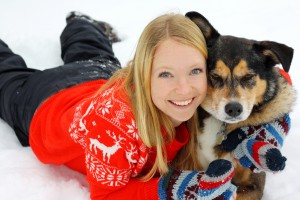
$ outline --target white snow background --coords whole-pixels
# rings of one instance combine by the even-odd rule
[[[232,0],[221,1],[213,0],[209,1],[199,0],[182,1],[176,0],[153,0],[149,1],[137,0],[112,0],[108,1],[100,0],[12,0],[6,1],[2,0],[0,4],[0,38],[4,40],[15,53],[22,55],[29,67],[43,69],[61,65],[59,36],[65,25],[65,18],[68,12],[75,10],[85,13],[96,19],[107,21],[114,26],[123,40],[113,46],[116,55],[124,66],[132,56],[139,36],[146,24],[158,15],[168,12],[177,12],[184,13],[194,10],[203,14],[221,34],[236,36],[259,40],[271,40],[286,44],[294,48],[294,57],[290,72],[295,88],[300,92],[300,58],[299,54],[300,44],[300,2],[295,0],[251,0],[246,1]],[[17,199],[28,200],[82,200],[89,199],[89,192],[85,177],[62,166],[44,165],[37,160],[29,147],[25,148],[20,145],[12,130],[7,124],[0,120],[0,200],[13,200]],[[300,105],[299,100],[292,112],[292,128],[289,135],[286,139],[282,150],[288,159],[284,171],[278,174],[268,174],[263,200],[295,200],[300,199],[300,149],[299,118]]]

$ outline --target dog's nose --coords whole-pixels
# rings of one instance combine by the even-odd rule
[[[232,102],[228,103],[225,107],[225,112],[231,117],[236,117],[240,115],[242,113],[243,109],[242,105],[240,103],[236,102]]]

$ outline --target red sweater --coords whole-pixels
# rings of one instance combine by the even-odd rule
[[[129,100],[124,90],[115,90],[116,84],[101,93],[96,93],[99,89],[106,81],[100,80],[86,83],[66,89],[54,95],[45,101],[37,110],[32,120],[30,128],[30,145],[38,158],[41,162],[58,165],[63,164],[74,170],[78,171],[86,175],[90,186],[91,199],[133,199],[158,199],[158,177],[153,178],[147,182],[141,182],[136,177],[146,170],[151,168],[155,158],[155,151],[145,146],[140,139],[133,114],[130,105]],[[183,124],[176,128],[176,136],[174,140],[167,144],[166,148],[169,162],[173,159],[180,148],[187,143],[189,136],[184,122]]]

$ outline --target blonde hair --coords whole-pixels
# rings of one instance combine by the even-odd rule
[[[151,170],[140,179],[147,181],[158,171],[162,175],[168,172],[168,167],[165,149],[166,138],[163,137],[162,128],[166,131],[168,141],[172,140],[175,136],[175,129],[168,116],[166,115],[157,108],[152,101],[151,96],[151,76],[152,64],[155,51],[162,41],[170,38],[183,44],[191,46],[199,50],[202,55],[207,59],[207,52],[205,40],[199,28],[191,20],[180,14],[171,13],[159,16],[153,20],[146,26],[139,39],[133,60],[125,67],[121,69],[112,76],[110,80],[102,90],[119,79],[125,79],[121,87],[124,87],[131,101],[133,113],[135,117],[140,138],[147,147],[155,147],[157,155],[155,162]],[[190,141],[183,151],[190,154],[188,155],[184,155],[184,157],[190,156],[195,163],[197,161],[193,159],[194,147],[194,140],[197,123],[197,113],[187,122],[190,135]],[[181,159],[176,159],[178,163],[183,162]]]

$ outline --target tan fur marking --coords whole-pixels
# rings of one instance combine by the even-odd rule
[[[229,89],[226,87],[220,90],[221,89],[216,89],[210,86],[208,86],[207,91],[207,95],[202,105],[208,104],[209,107],[212,103],[212,108],[213,106],[215,110],[217,105],[218,104],[214,104],[214,102],[218,102],[220,96],[222,96],[224,98],[229,95],[228,94]],[[230,70],[222,60],[218,60],[216,64],[216,68],[210,73],[216,74],[224,79],[226,79],[229,75],[230,77]]]
[[[213,103],[215,102],[219,102],[219,98],[221,97],[225,98],[229,98],[229,95],[230,89],[225,85],[226,86],[220,89],[216,89],[211,87],[208,87],[207,94],[207,98],[205,99],[206,103],[212,104],[210,103],[212,103],[215,108],[219,105]],[[224,80],[230,78],[230,74],[231,74],[229,67],[221,60],[218,60],[216,64],[216,68],[214,69],[212,73],[216,74],[224,79]],[[205,103],[204,101],[203,103]]]
[[[234,76],[240,77],[244,76],[249,73],[249,70],[248,65],[246,61],[242,59],[234,68],[233,73]]]
[[[248,65],[246,61],[242,59],[234,68],[233,72],[233,76],[236,78],[240,78],[250,73],[250,71],[248,67]],[[240,98],[242,97],[248,100],[250,100],[251,99],[247,97],[253,97],[254,93],[255,95],[256,93],[252,91],[254,90],[250,90],[242,88],[241,85],[239,85],[235,88],[236,92],[236,96],[234,97]]]
[[[275,62],[276,63],[281,63],[281,61],[279,60],[277,55],[271,50],[267,50],[269,49],[265,50],[264,49],[263,53],[267,58],[268,56],[271,57],[272,57],[272,58]]]
[[[296,94],[295,90],[283,77],[279,77],[279,82],[278,93],[276,97],[270,102],[264,105],[260,112],[250,115],[248,119],[238,123],[234,124],[228,124],[227,128],[227,132],[230,132],[235,129],[243,126],[256,125],[267,123],[282,116],[283,116],[283,114],[291,112],[293,106],[296,100]],[[273,111],[276,110],[276,112]]]
[[[239,95],[236,96],[240,96],[242,95],[246,97],[251,97],[255,96],[255,100],[254,104],[258,104],[258,103],[262,102],[265,91],[266,93],[267,84],[265,80],[261,80],[257,75],[256,79],[256,83],[254,87],[250,90],[245,89],[239,86],[238,85],[237,92]],[[236,77],[242,77],[252,72],[251,71],[250,69],[249,69],[246,61],[242,59],[234,69],[233,71],[233,75]]]
[[[222,60],[218,60],[216,64],[216,68],[212,71],[216,74],[217,74],[222,77],[225,78],[229,77],[231,73],[229,68]]]
[[[235,169],[234,179],[233,177],[234,182],[238,184],[239,185],[249,185],[250,183],[250,176],[252,172],[248,169],[244,168],[240,165],[238,164]]]
[[[255,104],[258,104],[263,101],[264,95],[266,91],[267,87],[267,83],[266,81],[261,79],[257,76],[256,79],[256,84],[254,88],[253,89],[252,94],[256,96],[255,100]]]
[[[230,91],[228,87],[224,87],[220,89],[216,89],[209,86],[208,86],[206,98],[204,100],[201,105],[204,107],[210,107],[214,110],[218,110],[219,105],[220,101],[220,97],[222,97],[224,99],[229,98],[229,91]]]
[[[235,183],[239,185],[237,192],[237,200],[259,200],[262,198],[265,184],[265,174],[264,172],[258,173],[254,173],[249,170],[244,168],[240,166],[238,166],[235,170],[235,174],[233,179]]]

